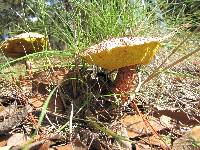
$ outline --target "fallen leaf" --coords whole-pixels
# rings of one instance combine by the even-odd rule
[[[197,127],[192,128],[190,132],[189,133],[189,137],[195,142],[199,144],[200,147],[200,126],[195,126]]]
[[[29,105],[30,103],[33,107],[37,108],[42,107],[43,104],[45,100],[41,100],[43,99],[39,96],[35,96],[31,98],[29,98],[28,102],[29,100]]]
[[[73,139],[73,142],[69,144],[62,146],[57,147],[56,150],[87,150],[88,149],[87,146],[84,145],[79,139],[75,139],[74,141]]]
[[[48,150],[50,146],[50,141],[48,141],[44,142],[40,147],[39,150]]]
[[[121,121],[126,127],[128,134],[129,138],[133,138],[144,135],[151,134],[152,134],[152,127],[154,131],[159,131],[167,128],[167,127],[161,124],[158,119],[151,116],[145,117],[148,122],[147,125],[144,121],[141,116],[137,115],[132,115],[134,116],[128,115],[124,117],[121,120]]]
[[[25,144],[30,138],[25,135],[25,134],[20,133],[16,133],[12,135],[7,141],[7,146],[19,146]]]
[[[33,87],[33,92],[42,94],[45,95],[43,94],[47,94],[49,93],[47,89],[51,88],[51,86],[53,86],[57,85],[62,82],[62,81],[64,77],[68,72],[69,71],[63,68],[54,67],[54,68],[49,69],[41,72],[35,73],[33,76],[33,82],[32,89]]]
[[[122,139],[127,139],[125,140],[120,140],[120,142],[116,140],[113,144],[113,146],[118,147],[120,148],[118,149],[122,149],[131,150],[132,148],[132,141],[129,141],[128,133],[126,128],[123,124],[114,122],[111,126],[110,128],[112,131],[118,135],[122,136],[124,138]]]
[[[134,149],[139,150],[152,150],[152,148],[148,145],[143,143],[137,142],[135,145],[136,148]]]
[[[153,144],[153,146],[157,146],[163,149],[169,149],[169,146],[162,140],[160,139],[162,138],[157,135],[152,135],[154,136],[145,137],[140,140],[141,142],[145,142],[146,144],[150,145],[150,148]]]
[[[74,150],[72,144],[66,144],[68,145],[60,146],[56,147],[56,150]]]
[[[74,149],[77,150],[87,150],[88,149],[86,145],[81,142],[78,138],[77,138],[73,140],[72,144]]]
[[[9,140],[9,136],[5,135],[0,135],[0,147],[2,147],[6,145],[7,143],[8,138]]]
[[[162,115],[159,119],[160,123],[166,127],[171,128],[175,127],[174,126],[173,122],[172,124],[172,119],[169,117]]]
[[[200,116],[196,115],[192,115],[190,118],[189,115],[187,113],[179,109],[175,109],[169,110],[171,109],[164,109],[160,108],[156,110],[155,110],[151,113],[154,117],[159,118],[163,115],[171,118],[177,121],[179,121],[183,124],[190,126],[198,125],[200,122]]]
[[[199,150],[200,148],[200,126],[197,126],[191,129],[191,130],[187,132],[181,137],[177,139],[173,142],[173,150]]]

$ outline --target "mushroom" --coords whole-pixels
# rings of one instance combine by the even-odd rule
[[[0,45],[0,48],[6,56],[14,58],[18,58],[19,57],[24,56],[27,54],[33,53],[35,52],[42,51],[47,43],[47,39],[44,35],[32,32],[26,32],[28,33],[24,33],[20,34],[8,39],[5,41]]]
[[[92,46],[84,51],[82,55],[83,59],[90,64],[94,64],[105,69],[111,70],[118,69],[118,72],[115,80],[113,84],[111,89],[114,94],[121,95],[122,104],[128,100],[128,96],[127,94],[134,90],[135,85],[134,82],[136,79],[138,71],[137,66],[140,65],[149,64],[160,46],[160,38],[154,38],[132,37],[115,37],[117,38],[112,38],[103,41],[98,44]]]
[[[47,39],[44,35],[32,32],[26,32],[28,33],[24,33],[20,34],[8,39],[1,44],[0,47],[1,51],[3,52],[5,56],[14,58],[18,58],[26,55],[32,53],[36,52],[41,51],[44,49],[47,44]],[[26,67],[30,68],[30,66],[29,62],[26,62]]]

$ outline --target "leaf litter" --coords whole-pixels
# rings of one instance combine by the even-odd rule
[[[183,77],[178,75],[174,76],[171,74],[161,74],[161,80],[155,79],[153,84],[150,83],[151,90],[145,93],[146,88],[142,88],[140,94],[136,95],[136,101],[140,110],[142,115],[137,114],[130,106],[125,106],[121,107],[118,102],[113,101],[113,95],[109,95],[110,91],[109,87],[110,83],[109,76],[112,72],[105,72],[102,70],[96,72],[90,68],[85,68],[81,66],[75,66],[74,68],[50,67],[49,69],[36,72],[31,76],[24,76],[12,81],[2,81],[7,89],[1,87],[1,104],[0,113],[1,117],[0,124],[0,134],[2,147],[8,146],[8,140],[12,141],[12,138],[19,138],[18,134],[23,135],[28,135],[29,143],[28,148],[49,149],[55,149],[59,150],[66,149],[98,149],[102,150],[119,149],[176,149],[178,139],[183,143],[188,140],[180,140],[188,136],[191,128],[199,125],[199,94],[198,90],[199,84],[199,71],[195,61],[194,65],[197,67],[191,71],[186,68],[178,69],[174,67],[172,71],[177,73],[186,71],[192,74],[195,78]],[[59,86],[51,98],[44,118],[40,127],[38,127],[39,118],[42,111],[42,107],[52,89]],[[14,145],[14,142],[11,146],[20,149],[25,146],[22,144]],[[198,148],[194,141],[189,143],[192,149]],[[70,118],[70,113],[73,113],[72,120]],[[32,136],[34,131],[36,131],[36,135]],[[159,102],[160,98],[164,102]],[[72,126],[69,125],[71,120]]]

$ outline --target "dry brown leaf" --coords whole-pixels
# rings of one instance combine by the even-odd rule
[[[199,150],[200,148],[200,126],[197,126],[191,129],[191,130],[187,132],[181,137],[177,139],[173,142],[173,150]]]
[[[152,150],[150,146],[146,144],[138,142],[137,142],[135,146],[136,146],[136,150]]]
[[[56,150],[87,150],[88,149],[87,146],[84,145],[79,139],[75,139],[74,141],[73,139],[73,142],[69,144],[62,146],[57,147]]]
[[[162,115],[159,119],[160,123],[166,127],[171,128],[175,127],[174,126],[173,122],[172,124],[172,119],[169,117],[163,115],[163,117]]]
[[[42,107],[43,103],[44,103],[44,99],[42,100],[39,95],[38,97],[34,96],[34,97],[33,97],[28,100],[29,101],[29,105],[30,103],[33,107],[37,108]]]
[[[0,147],[2,147],[6,145],[7,143],[8,138],[9,140],[9,136],[5,135],[0,135]]]
[[[146,124],[144,121],[141,116],[137,115],[133,115],[133,116],[128,115],[124,117],[121,120],[121,121],[126,127],[128,134],[129,138],[133,138],[147,134],[152,134],[152,127],[154,131],[159,131],[167,128],[166,126],[162,125],[161,124],[158,119],[153,117],[149,116],[146,118],[145,116],[146,120],[150,123]]]
[[[87,150],[88,149],[87,146],[78,139],[76,138],[77,139],[73,140],[72,145],[73,145],[73,149],[76,150]]]
[[[187,135],[186,135],[182,136],[182,137],[177,139],[173,142],[173,146],[172,150],[194,150],[192,145],[191,144],[191,139],[189,139]]]
[[[200,143],[200,126],[195,126],[197,127],[192,128],[189,134],[190,138],[191,138],[195,141]]]
[[[73,148],[72,144],[67,144],[67,145],[56,147],[56,150],[73,150]]]
[[[33,90],[35,90],[39,92],[39,93],[42,92],[40,93],[46,92],[45,86],[46,87],[50,85],[57,85],[62,82],[62,81],[64,77],[68,72],[69,71],[63,68],[53,67],[55,68],[48,69],[48,70],[37,73],[36,72],[33,76]]]
[[[7,141],[6,140],[2,140],[1,142],[0,140],[0,147],[2,147],[6,145]]]
[[[56,113],[64,113],[65,111],[65,105],[60,96],[61,95],[54,95],[50,101],[48,106],[48,110]]]
[[[44,142],[40,147],[39,150],[48,150],[50,146],[50,141],[48,141]]]
[[[30,138],[25,135],[25,134],[20,133],[16,133],[12,135],[7,141],[7,146],[20,146],[26,143]]]
[[[161,138],[156,135],[154,135],[152,136],[143,138],[140,140],[146,143],[151,146],[153,145],[154,146],[162,147],[164,149],[169,149],[169,147],[165,142],[160,139]]]
[[[190,126],[198,125],[200,122],[200,116],[196,115],[191,116],[193,117],[189,117],[189,115],[185,112],[179,109],[169,110],[171,109],[165,109],[159,108],[159,110],[154,110],[152,113],[154,117],[159,118],[163,115],[171,118],[177,121],[179,121],[183,124]]]

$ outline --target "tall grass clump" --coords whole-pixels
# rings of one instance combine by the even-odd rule
[[[200,19],[200,2],[195,0],[181,0],[183,1],[177,0],[167,0],[161,1],[163,0],[158,0],[158,2],[160,6],[164,13],[163,14],[163,15],[166,19],[168,24],[170,24],[174,26],[177,26],[181,24],[191,24],[193,30],[198,26]]]
[[[13,13],[16,13],[20,19],[17,24],[12,24],[10,28],[12,31],[9,32],[12,34],[16,34],[24,32],[37,32],[48,36],[50,43],[50,48],[46,49],[57,50],[66,50],[74,55],[78,51],[82,50],[87,47],[102,40],[110,37],[131,35],[134,36],[147,36],[158,35],[162,29],[159,26],[158,10],[159,6],[151,5],[153,4],[137,0],[136,1],[132,0],[126,1],[128,0],[83,0],[79,1],[75,0],[68,1],[54,0],[51,1],[41,0],[38,1],[33,0],[22,3],[22,10],[17,10]],[[47,51],[43,51],[44,55]],[[49,55],[46,55],[48,60]],[[8,63],[9,61],[7,58],[6,60]],[[67,55],[63,55],[64,58]],[[36,57],[41,57],[37,55]]]
[[[17,14],[13,16],[18,16],[18,22],[14,21],[6,25],[11,36],[21,33],[28,32],[37,32],[45,35],[49,37],[50,46],[38,55],[39,54],[32,54],[15,60],[11,60],[4,56],[2,56],[0,70],[2,71],[9,67],[9,70],[13,71],[14,70],[12,66],[16,62],[30,58],[46,62],[44,64],[37,67],[40,68],[51,66],[51,61],[50,59],[54,57],[54,53],[48,53],[47,50],[64,50],[59,53],[59,57],[67,58],[65,49],[71,58],[74,54],[93,44],[110,37],[131,35],[134,36],[154,36],[159,34],[157,13],[156,9],[159,7],[152,7],[151,3],[144,2],[137,0],[136,1],[130,0],[83,0],[79,1],[75,0],[68,1],[54,0],[49,1],[43,0],[31,0],[29,1],[23,1],[18,5],[21,9],[10,8],[8,11],[12,11],[12,14]],[[57,57],[56,51],[55,56]]]
[[[44,33],[48,35],[53,42],[63,43],[67,48],[75,51],[82,48],[109,37],[116,36],[128,35],[143,36],[143,35],[150,36],[150,34],[155,32],[159,29],[155,28],[157,25],[157,18],[155,8],[151,7],[151,3],[147,3],[143,4],[141,1],[113,0],[92,0],[84,1],[86,0],[78,1],[73,0],[67,3],[61,1],[55,0],[48,3],[45,1],[39,0],[41,1],[34,1],[34,4],[26,6],[33,15],[38,18],[37,21],[33,22],[29,21],[20,29],[35,31]],[[39,6],[39,9],[36,9],[35,6]]]
[[[16,12],[21,19],[18,23],[12,26],[12,33],[25,32],[39,32],[48,36],[50,43],[50,49],[55,50],[66,50],[72,54],[74,54],[78,51],[82,50],[87,47],[102,40],[110,37],[131,35],[134,36],[159,36],[161,37],[166,36],[168,28],[168,24],[173,23],[173,20],[170,20],[170,17],[180,20],[186,10],[179,6],[186,6],[181,3],[176,7],[175,2],[154,0],[150,1],[130,0],[83,0],[79,1],[75,0],[68,1],[54,0],[50,1],[42,0],[37,1],[31,0],[31,1],[24,3],[22,12]],[[62,56],[62,53],[58,54]],[[63,57],[67,57],[64,54]],[[194,8],[197,8],[193,5]]]

